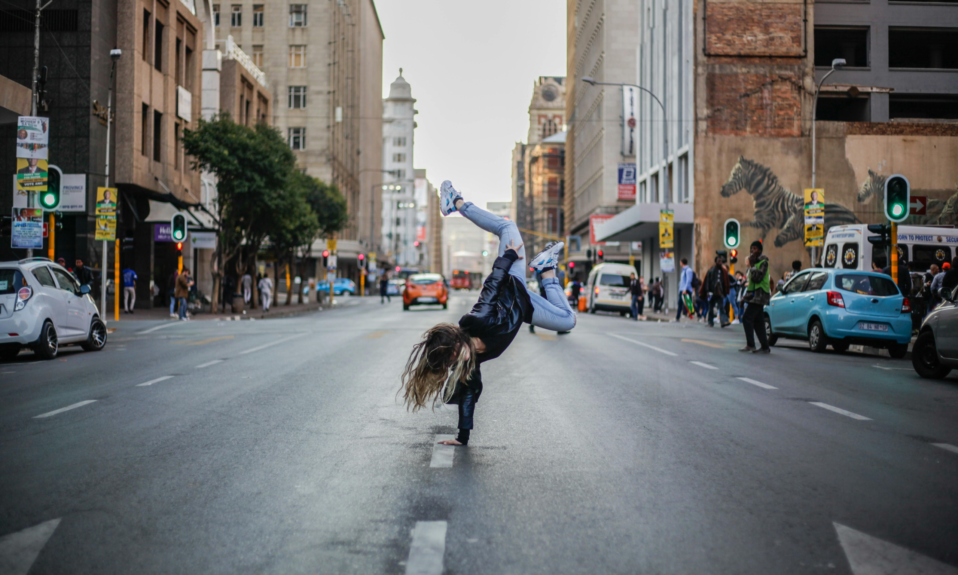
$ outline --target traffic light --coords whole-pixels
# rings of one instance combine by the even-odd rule
[[[880,235],[874,236],[868,236],[867,239],[876,249],[885,250],[890,247],[891,231],[891,224],[869,224],[867,227],[868,231]]]
[[[414,247],[416,248],[420,247],[420,243],[417,239],[417,241],[414,241]]]
[[[401,271],[401,267],[400,266],[396,266],[395,271],[397,273],[399,273]]]
[[[177,242],[182,242],[186,239],[187,233],[187,223],[186,216],[181,212],[176,212],[171,219],[171,238]]]
[[[43,209],[49,211],[55,210],[60,205],[62,183],[61,178],[62,174],[59,168],[55,166],[48,166],[48,175],[47,190],[39,193],[39,201]]]
[[[738,220],[730,217],[725,223],[724,230],[724,243],[727,248],[735,248],[739,245],[741,237],[740,234],[740,224]]]
[[[894,222],[899,223],[905,220],[909,215],[910,193],[910,185],[907,179],[901,175],[895,174],[887,178],[884,185],[884,205],[885,215],[888,220]]]
[[[482,256],[485,257],[487,257],[489,252],[487,250],[483,250],[482,252]]]
[[[322,252],[323,262],[323,267],[326,268],[328,267],[329,250],[325,250]]]
[[[604,258],[604,252],[601,250],[597,250],[597,256],[599,260],[603,260]]]
[[[365,255],[361,253],[357,255],[358,261],[358,266],[361,270],[365,268]]]
[[[575,262],[570,261],[568,264],[568,266],[570,270],[574,269],[575,265]]]
[[[731,264],[733,264],[737,263],[737,253],[738,253],[737,249],[730,249],[729,254],[730,260],[729,260]]]
[[[183,243],[181,242],[177,242],[176,245],[177,255],[180,256],[182,255]]]

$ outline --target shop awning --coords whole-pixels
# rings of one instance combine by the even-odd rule
[[[664,203],[639,203],[601,224],[596,224],[596,241],[638,241],[658,235],[660,215],[660,211],[666,208]],[[694,222],[694,205],[690,203],[674,204],[668,206],[674,213],[673,223],[674,227],[691,226]]]

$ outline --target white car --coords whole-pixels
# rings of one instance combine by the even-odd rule
[[[79,344],[87,351],[99,351],[106,345],[108,331],[100,318],[96,304],[89,294],[90,286],[80,284],[69,271],[45,258],[30,258],[14,262],[0,262],[0,360],[11,361],[23,347],[31,347],[36,354],[45,359],[54,359],[62,345]]]
[[[591,314],[597,311],[618,311],[623,317],[631,312],[631,297],[629,293],[631,274],[636,273],[635,267],[624,264],[611,263],[602,263],[593,268],[588,277],[584,290],[588,300],[588,308]]]

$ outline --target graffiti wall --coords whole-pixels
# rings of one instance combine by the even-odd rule
[[[793,260],[801,260],[806,268],[810,263],[810,254],[803,246],[803,189],[811,187],[811,152],[809,138],[775,138],[700,136],[696,142],[695,206],[696,222],[696,269],[705,270],[711,263],[716,249],[723,249],[722,226],[727,218],[736,218],[742,223],[742,252],[747,253],[749,244],[760,238],[772,263],[772,275],[777,279],[789,268]],[[818,143],[816,187],[825,188],[825,228],[843,224],[883,222],[881,207],[884,179],[895,173],[905,175],[911,183],[912,195],[928,197],[927,215],[910,217],[905,223],[915,225],[958,225],[958,136],[845,135],[844,125],[821,122]]]

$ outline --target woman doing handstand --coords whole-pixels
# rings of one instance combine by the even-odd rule
[[[539,273],[546,297],[527,290],[525,278],[524,250],[520,233],[515,223],[490,213],[469,202],[465,202],[449,181],[443,181],[440,192],[441,211],[444,216],[457,211],[482,229],[495,234],[499,239],[499,251],[491,272],[484,282],[478,301],[469,312],[460,318],[458,326],[446,323],[434,326],[425,333],[421,342],[414,346],[402,376],[402,391],[406,405],[414,411],[438,401],[457,404],[459,408],[459,433],[456,439],[440,442],[449,445],[467,445],[473,425],[474,407],[482,391],[480,365],[501,355],[514,339],[523,322],[555,331],[569,331],[576,325],[576,317],[563,292],[555,273],[564,244],[560,241],[550,244],[528,265]]]

